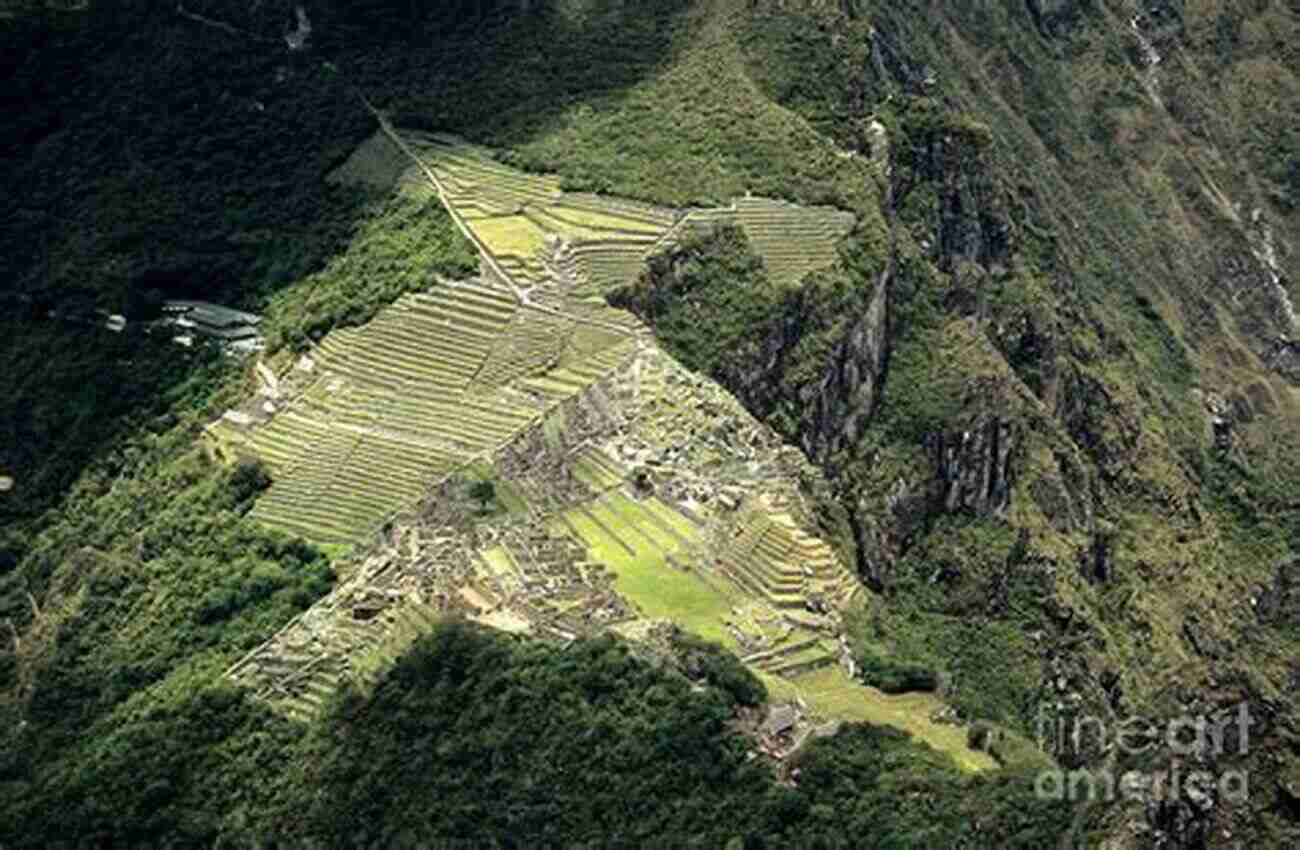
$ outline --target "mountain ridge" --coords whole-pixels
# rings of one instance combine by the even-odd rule
[[[30,101],[0,145],[9,207],[5,273],[33,298],[77,299],[131,312],[148,286],[269,310],[272,349],[297,354],[333,327],[361,325],[436,268],[451,273],[463,262],[445,219],[323,180],[374,128],[349,91],[354,85],[403,123],[502,147],[505,164],[559,175],[562,188],[682,206],[748,193],[849,209],[858,219],[832,266],[778,285],[724,229],[665,244],[613,297],[644,316],[668,353],[719,383],[826,474],[810,491],[815,523],[875,593],[847,622],[854,668],[869,684],[935,688],[970,725],[988,724],[1007,769],[960,792],[915,745],[852,729],[804,757],[806,785],[738,800],[735,836],[776,841],[803,828],[837,841],[826,806],[842,806],[854,826],[913,844],[965,841],[956,819],[936,838],[909,804],[885,818],[894,791],[918,787],[965,818],[983,794],[1003,842],[1023,827],[1024,847],[1071,836],[1117,847],[1287,846],[1296,834],[1294,775],[1300,764],[1294,554],[1300,546],[1300,330],[1294,328],[1297,146],[1296,13],[1284,3],[1047,2],[968,4],[764,2],[540,3],[304,4],[312,26],[306,51],[282,43],[296,19],[290,4],[206,1],[186,9],[259,36],[242,40],[150,4],[56,16],[23,36],[19,18],[3,24],[20,46],[4,70]],[[264,532],[245,516],[265,481],[188,456],[199,427],[257,386],[246,368],[208,356],[113,342],[123,376],[149,372],[113,402],[73,389],[103,373],[97,341],[9,316],[9,360],[33,364],[6,408],[8,492],[0,596],[15,641],[0,659],[11,729],[0,776],[39,824],[75,793],[78,724],[111,743],[154,715],[181,732],[215,700],[251,723],[196,748],[242,747],[234,776],[257,776],[247,763],[303,757],[249,743],[289,733],[209,677],[328,591],[337,555]],[[1120,719],[1210,715],[1246,702],[1256,715],[1248,754],[1216,753],[1200,766],[1251,773],[1249,802],[1154,795],[1062,810],[1034,797],[1033,776],[996,728],[1032,737],[1039,715]],[[369,705],[434,698],[420,670],[486,682],[484,666],[457,667],[428,649],[437,644],[535,666],[547,651],[439,630],[372,696],[347,696],[321,728],[357,732]],[[131,835],[240,835],[230,820],[195,813],[194,775],[176,766],[170,819]],[[1179,759],[1090,748],[1058,755],[1063,766],[1169,775]],[[422,253],[400,237],[416,221],[446,249]],[[111,830],[103,801],[76,830]],[[263,785],[263,798],[292,806],[293,788]],[[885,775],[858,758],[874,748],[889,754]],[[91,96],[42,80],[88,78]],[[81,54],[96,73],[54,74]],[[845,776],[889,790],[854,797]],[[130,776],[105,752],[91,763]],[[343,827],[315,812],[321,837]],[[465,820],[437,834],[472,837]],[[348,763],[325,753],[340,782]]]

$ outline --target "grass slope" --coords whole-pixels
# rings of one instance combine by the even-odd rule
[[[606,523],[599,523],[582,510],[566,512],[565,520],[591,549],[593,555],[614,572],[616,590],[634,604],[645,617],[671,619],[683,628],[711,640],[734,647],[734,641],[721,622],[728,614],[734,602],[698,576],[667,564],[664,553],[627,525],[606,514]]]

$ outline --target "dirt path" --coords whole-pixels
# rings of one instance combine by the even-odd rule
[[[459,231],[475,246],[483,260],[500,280],[507,285],[521,307],[561,317],[575,322],[607,329],[623,335],[636,336],[635,332],[623,326],[588,317],[571,314],[557,309],[536,304],[531,301],[527,291],[518,286],[513,277],[500,265],[486,245],[472,230],[450,201],[441,181],[432,170],[405,142],[387,119],[361,92],[357,90],[357,95],[366,108],[378,121],[382,132],[420,169],[435,190]]]

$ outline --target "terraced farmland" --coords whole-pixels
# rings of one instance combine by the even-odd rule
[[[228,675],[292,717],[310,717],[345,679],[364,687],[385,670],[411,641],[440,617],[461,615],[496,628],[568,639],[611,629],[635,636],[665,620],[729,647],[768,683],[776,697],[807,694],[808,709],[823,720],[881,714],[851,701],[871,698],[842,672],[841,613],[864,590],[828,544],[818,537],[798,482],[815,472],[806,459],[749,415],[733,397],[668,357],[633,315],[606,306],[601,293],[639,273],[646,256],[694,229],[729,220],[744,227],[778,279],[792,279],[835,260],[835,244],[854,223],[846,214],[747,197],[721,209],[676,211],[561,191],[555,178],[518,172],[493,160],[489,151],[440,135],[396,132],[384,125],[389,139],[423,174],[485,255],[479,280],[435,283],[426,292],[405,296],[360,329],[337,329],[247,405],[209,428],[222,453],[256,455],[270,468],[274,483],[253,508],[255,518],[319,542],[354,543],[360,559],[328,597],[234,666]],[[360,174],[391,172],[390,150],[372,143],[348,168]],[[468,494],[466,481],[494,482],[488,503]]]
[[[752,248],[763,260],[771,278],[779,283],[797,284],[808,272],[833,265],[837,258],[836,245],[852,230],[855,220],[852,214],[831,208],[819,207],[805,207],[781,201],[754,197],[736,198],[729,208],[691,211],[674,234],[674,239],[690,232],[704,232],[720,224],[733,224],[741,227],[749,238]]]
[[[689,232],[724,222],[743,227],[775,280],[796,283],[806,272],[835,263],[837,244],[855,224],[852,214],[828,208],[807,207],[755,197],[737,198],[726,208],[674,210],[599,196],[562,192],[557,178],[523,173],[497,161],[490,150],[445,135],[403,131],[400,136],[442,184],[446,199],[485,248],[520,285],[558,288],[562,293],[591,298],[636,278],[648,256]]]
[[[521,312],[474,286],[445,287],[432,296],[409,296],[362,330],[342,332],[298,370],[302,385],[268,421],[225,435],[266,458],[276,482],[254,507],[261,520],[320,540],[359,541],[356,530],[405,509],[400,525],[411,544],[385,545],[324,604],[250,657],[231,674],[296,716],[345,677],[363,685],[383,670],[430,612],[460,612],[492,626],[568,637],[640,621],[668,619],[754,658],[755,668],[775,676],[797,675],[838,662],[834,634],[838,608],[807,609],[832,579],[857,587],[826,545],[807,534],[791,512],[796,493],[782,452],[764,452],[748,476],[726,485],[763,490],[734,511],[702,499],[715,485],[695,474],[692,459],[672,474],[664,462],[686,444],[722,456],[773,443],[733,399],[684,370],[652,346],[573,318],[562,350],[549,370],[494,387],[480,386],[473,361],[500,352]],[[431,310],[484,309],[494,303],[502,336],[467,360],[440,357],[441,348],[397,345],[400,328]],[[471,517],[469,502],[454,495],[456,470],[494,478],[516,507],[486,520]],[[775,588],[728,571],[751,548],[761,547],[769,574],[793,579]],[[690,437],[694,433],[736,433],[736,441]],[[721,429],[708,415],[737,423]]]
[[[406,131],[401,137],[438,179],[448,204],[458,213],[477,240],[521,288],[553,282],[541,258],[550,240],[607,246],[616,251],[626,247],[641,257],[672,224],[675,213],[651,207],[560,192],[558,178],[523,173],[495,161],[490,151],[447,136]]]
[[[739,535],[721,558],[722,568],[733,580],[778,608],[802,608],[810,596],[815,595],[829,604],[840,606],[848,603],[859,591],[859,585],[838,563],[827,545],[798,527],[788,514],[756,508],[747,512],[739,521]]]
[[[361,329],[340,329],[328,335],[291,375],[296,391],[268,421],[245,428],[223,419],[215,428],[222,444],[262,459],[270,469],[275,483],[254,507],[253,515],[262,521],[320,542],[360,543],[395,512],[416,502],[433,484],[474,459],[491,455],[552,406],[594,381],[628,355],[631,343],[614,333],[583,331],[581,320],[524,314],[510,293],[481,281],[443,283],[429,291],[404,297]]]
[[[828,208],[809,208],[783,202],[757,198],[742,198],[733,202],[736,209],[735,220],[746,232],[754,249],[763,259],[773,280],[795,283],[808,272],[834,264],[836,257],[836,244],[853,228],[854,218],[852,214]]]

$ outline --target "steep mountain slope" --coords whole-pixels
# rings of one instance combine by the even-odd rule
[[[4,273],[25,299],[6,343],[30,365],[20,392],[0,402],[13,447],[5,448],[0,608],[13,636],[0,658],[4,835],[38,846],[43,828],[77,838],[256,843],[264,838],[386,841],[422,830],[421,810],[439,811],[431,837],[518,840],[548,827],[548,796],[582,802],[581,772],[619,792],[546,836],[557,843],[609,839],[616,801],[626,801],[624,841],[771,843],[817,834],[832,846],[1042,846],[1071,839],[1114,847],[1290,846],[1297,835],[1300,492],[1300,350],[1297,346],[1297,11],[1284,3],[779,1],[303,3],[312,31],[304,49],[283,37],[304,30],[292,4],[197,0],[178,10],[144,2],[0,20],[17,119],[3,131]],[[511,165],[560,174],[560,188],[705,209],[749,193],[845,210],[856,222],[833,266],[801,276],[755,260],[745,235],[705,227],[673,241],[613,298],[643,313],[667,351],[720,383],[826,473],[816,504],[823,534],[842,543],[875,595],[847,621],[860,675],[882,688],[938,690],[1008,767],[989,778],[959,779],[942,757],[877,730],[847,729],[801,757],[795,790],[742,763],[730,728],[754,703],[752,690],[630,662],[603,642],[579,641],[572,650],[446,629],[419,643],[374,689],[328,707],[307,737],[219,676],[320,597],[353,562],[267,529],[247,514],[268,479],[255,467],[212,464],[194,447],[201,427],[258,386],[251,365],[41,321],[45,306],[69,300],[145,316],[154,291],[203,295],[267,312],[272,349],[306,349],[332,328],[359,325],[436,274],[465,276],[468,248],[436,205],[325,180],[375,127],[356,91],[403,125],[501,147]],[[1247,706],[1255,724],[1217,753],[1043,741],[1061,765],[1119,772],[1249,771],[1248,801],[1201,783],[1172,796],[1153,788],[1099,805],[1052,801],[996,728],[1031,736],[1079,718],[1165,722]],[[571,730],[605,748],[594,757],[540,745]],[[131,376],[124,398],[98,398],[83,385],[116,374]],[[470,700],[493,706],[478,725],[454,719]],[[422,755],[403,783],[390,782],[412,746]],[[563,707],[552,712],[536,689],[541,681]],[[341,814],[309,801],[349,799]]]
[[[860,291],[818,309],[791,302],[767,333],[716,372],[754,408],[786,422],[785,431],[837,475],[853,505],[863,572],[893,600],[879,611],[869,649],[956,673],[959,704],[1028,721],[1046,704],[1069,705],[1068,713],[1110,718],[1210,714],[1249,701],[1257,720],[1248,766],[1258,781],[1248,808],[1156,800],[1133,818],[1163,842],[1216,845],[1249,825],[1275,842],[1296,829],[1274,769],[1295,760],[1297,659],[1294,621],[1260,609],[1259,600],[1292,581],[1300,486],[1297,433],[1295,202],[1296,15],[1282,4],[1026,4],[956,5],[928,17],[904,4],[859,4],[831,16],[773,8],[753,19],[753,69],[775,97],[827,127],[845,144],[890,161],[884,209],[892,231],[888,265],[879,274],[886,308],[873,310]],[[799,357],[809,333],[841,323],[812,359]],[[805,73],[836,75],[842,85],[808,96]],[[1145,753],[1127,766],[1148,770],[1176,755]],[[785,44],[785,63],[766,62],[772,42]],[[792,368],[801,379],[772,392]]]

